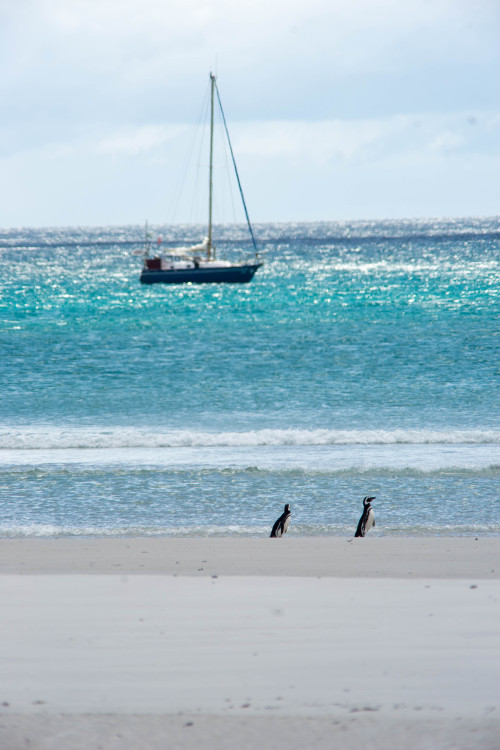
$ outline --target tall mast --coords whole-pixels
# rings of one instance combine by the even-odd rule
[[[211,86],[211,103],[210,126],[210,148],[209,171],[209,207],[208,230],[208,240],[207,257],[209,260],[212,256],[212,212],[213,190],[213,150],[214,128],[214,102],[215,76],[210,72]]]

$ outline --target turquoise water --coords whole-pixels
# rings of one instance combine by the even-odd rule
[[[256,227],[266,262],[249,285],[141,286],[139,280],[143,227],[0,230],[0,535],[267,534],[285,502],[292,504],[291,534],[352,534],[358,519],[363,495],[375,494],[376,534],[497,534],[500,530],[497,496],[500,473],[499,343],[500,331],[500,219],[424,222],[376,222],[262,225]],[[233,259],[250,250],[242,227],[223,227],[219,254]],[[204,230],[194,227],[155,227],[170,242],[198,241]]]

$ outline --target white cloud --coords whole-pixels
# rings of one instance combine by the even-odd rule
[[[485,142],[491,152],[491,142],[495,146],[494,150],[500,153],[500,113],[475,111],[440,115],[421,113],[376,118],[338,119],[311,122],[306,120],[245,122],[234,123],[231,127],[231,136],[234,149],[239,159],[256,160],[261,163],[283,161],[299,164],[308,162],[320,166],[330,162],[365,164],[389,157],[406,159],[411,153],[416,160],[425,161],[430,158],[443,157],[452,152],[483,152]],[[38,149],[54,158],[72,153],[130,157],[163,157],[171,151],[178,152],[182,146],[186,152],[189,145],[201,140],[201,128],[185,123],[168,125],[130,125],[114,129],[107,126],[103,133],[102,127],[79,128],[70,140],[51,143]]]
[[[54,172],[49,209],[60,208],[60,223],[71,221],[62,207],[74,204],[59,192],[74,181],[88,198],[80,202],[90,224],[105,207],[111,211],[112,195],[122,194],[116,210],[132,216],[138,201],[132,196],[139,182],[159,196],[179,164],[199,112],[210,69],[216,66],[238,160],[253,185],[274,184],[275,190],[265,209],[285,219],[291,180],[308,185],[308,200],[320,207],[320,193],[332,184],[332,175],[375,182],[377,169],[396,176],[412,170],[432,180],[440,168],[444,182],[449,164],[456,170],[471,162],[488,177],[498,154],[500,115],[496,112],[500,48],[496,39],[500,16],[498,0],[334,0],[0,0],[0,96],[4,104],[0,143],[4,161],[4,207],[26,216],[25,224],[40,213],[41,196],[34,193],[36,185],[47,192]],[[91,183],[85,193],[86,179],[113,186],[109,200],[98,203]],[[449,195],[464,188],[450,179]],[[386,216],[392,213],[387,181]],[[374,208],[367,196],[366,215]],[[400,195],[394,188],[394,207]]]
[[[475,111],[443,116],[425,114],[352,120],[245,122],[231,128],[232,140],[251,215],[256,220],[371,218],[495,213],[497,171],[500,166],[500,113]],[[174,216],[169,214],[186,162],[186,151],[195,139],[195,126],[181,124],[174,126],[130,126],[102,133],[101,128],[80,129],[72,139],[22,150],[0,161],[3,177],[0,194],[5,224],[136,223],[148,216],[153,221],[199,221],[203,214],[193,215],[193,192],[187,179]],[[189,174],[194,177],[200,167],[206,168],[206,158],[196,149]],[[34,219],[21,220],[26,213]]]
[[[180,135],[186,128],[182,126],[168,126],[146,125],[147,126],[131,127],[114,133],[98,140],[91,148],[95,153],[108,155],[117,154],[126,154],[132,156],[151,152],[161,147],[166,143]]]
[[[433,141],[428,144],[428,150],[442,154],[446,152],[453,151],[465,145],[466,141],[464,135],[461,133],[449,131],[445,130],[436,134],[436,136]]]
[[[204,71],[218,60],[223,69],[241,71],[251,66],[257,71],[282,64],[290,70],[317,70],[319,65],[330,65],[336,75],[394,69],[394,65],[411,70],[413,65],[427,65],[442,58],[478,61],[494,48],[493,28],[499,14],[498,4],[485,0],[473,5],[455,0],[321,0],[161,0],[25,0],[7,5],[8,35],[14,38],[9,50],[20,67],[36,60],[88,71],[112,72],[123,80],[158,83],[167,76]],[[483,43],[489,35],[490,45]]]
[[[414,159],[424,162],[432,157],[443,156],[450,152],[463,150],[482,151],[483,138],[490,138],[494,131],[498,140],[496,151],[500,153],[500,122],[498,113],[475,113],[473,117],[466,112],[447,115],[418,114],[369,119],[347,120],[331,120],[319,122],[297,121],[288,122],[240,123],[236,126],[233,138],[235,149],[241,156],[263,160],[270,159],[290,160],[302,163],[307,160],[319,165],[332,161],[363,163],[373,162],[388,157],[406,159],[411,154]]]

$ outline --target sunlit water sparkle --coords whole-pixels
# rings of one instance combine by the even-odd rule
[[[496,219],[257,225],[265,263],[249,285],[140,286],[142,227],[39,229],[13,229],[0,231],[0,467],[0,536],[115,535],[266,535],[285,502],[292,504],[291,535],[353,534],[364,494],[375,494],[376,534],[499,534],[498,483],[500,476],[499,344],[500,330],[500,221]],[[238,259],[251,251],[242,227],[222,227],[220,255]],[[172,244],[200,238],[203,227],[152,227]]]

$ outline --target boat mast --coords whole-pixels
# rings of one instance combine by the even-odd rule
[[[212,258],[212,214],[213,192],[213,150],[214,128],[214,102],[215,76],[210,72],[211,88],[211,103],[210,126],[210,148],[209,171],[209,207],[208,232],[207,260]]]

